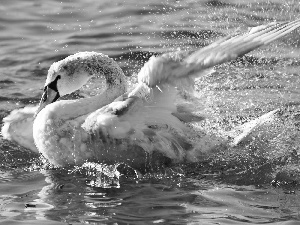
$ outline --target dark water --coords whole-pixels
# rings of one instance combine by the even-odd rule
[[[160,172],[141,175],[129,168],[118,168],[122,175],[114,168],[98,165],[73,169],[47,169],[39,157],[23,148],[1,138],[0,145],[0,224],[206,224],[300,224],[299,164],[300,144],[300,69],[299,52],[300,41],[299,30],[234,62],[217,67],[215,73],[198,80],[196,89],[199,100],[199,111],[212,116],[200,124],[206,133],[226,130],[276,108],[282,108],[280,122],[270,127],[269,137],[241,147],[224,149],[198,163],[186,165],[177,165]],[[222,36],[272,21],[285,21],[299,18],[300,4],[297,0],[198,1],[194,0],[180,1],[99,1],[93,0],[77,1],[0,0],[0,116],[2,120],[12,109],[38,103],[48,68],[52,63],[78,51],[95,51],[105,53],[119,62],[128,77],[135,73],[151,55],[179,49],[187,50],[202,47]]]

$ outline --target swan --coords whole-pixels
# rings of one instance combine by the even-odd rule
[[[204,76],[212,72],[214,66],[237,58],[261,46],[269,43],[287,34],[300,26],[300,19],[291,22],[278,24],[274,23],[256,27],[247,33],[225,37],[199,50],[192,52],[179,51],[151,57],[149,61],[143,66],[138,74],[138,82],[134,88],[128,91],[125,76],[122,70],[115,61],[102,53],[90,52],[80,52],[52,64],[49,69],[42,96],[39,105],[15,110],[3,120],[2,136],[36,152],[40,152],[50,163],[57,167],[82,164],[88,161],[93,161],[107,163],[125,163],[137,169],[148,165],[172,162],[172,163],[197,161],[205,152],[225,143],[235,146],[251,135],[255,129],[276,118],[277,109],[243,125],[239,132],[231,132],[231,141],[209,136],[200,137],[185,123],[189,120],[184,113],[177,112],[175,103],[178,91],[191,91],[196,77]],[[59,100],[63,96],[69,94],[81,88],[92,77],[103,77],[106,82],[106,87],[101,94],[91,97],[72,100]]]

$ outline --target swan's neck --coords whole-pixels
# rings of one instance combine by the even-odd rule
[[[67,82],[63,83],[59,89],[61,95],[70,93],[80,88],[86,83],[89,78],[93,77],[99,79],[104,77],[106,82],[106,89],[100,94],[96,96],[88,98],[75,100],[68,100],[58,101],[50,104],[37,114],[36,121],[43,122],[47,122],[47,119],[51,119],[55,117],[60,120],[64,120],[73,119],[90,113],[112,102],[118,97],[126,92],[127,88],[125,76],[122,70],[114,60],[100,53],[88,52],[83,52],[67,57],[67,58],[52,65],[48,73],[48,78],[52,81],[53,76],[61,70],[69,73],[73,76],[67,76],[73,78]]]
[[[113,91],[108,89],[101,94],[92,97],[79,99],[75,100],[64,100],[51,104],[53,109],[51,111],[55,112],[56,116],[63,120],[76,118],[85,115],[89,114],[94,111],[101,108],[115,100],[118,97],[124,93],[125,92],[121,89],[117,90],[116,89],[114,93],[111,92]]]

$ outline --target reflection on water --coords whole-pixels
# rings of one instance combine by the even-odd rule
[[[186,165],[177,165],[155,173],[143,174],[123,165],[113,165],[87,164],[83,167],[66,169],[54,169],[44,163],[40,156],[29,152],[13,143],[0,139],[0,224],[127,224],[231,224],[268,223],[277,224],[292,223],[300,220],[299,213],[299,139],[300,116],[299,35],[299,30],[274,43],[233,62],[216,67],[216,72],[197,81],[195,106],[199,114],[209,115],[208,119],[199,122],[198,126],[212,135],[223,135],[232,128],[273,109],[280,108],[282,112],[277,123],[267,127],[267,135],[234,148],[222,148],[213,155],[205,158],[202,162]],[[153,55],[178,49],[189,50],[206,45],[221,36],[274,20],[282,21],[298,18],[300,2],[288,0],[238,0],[221,1],[217,0],[197,0],[179,1],[173,0],[144,2],[135,0],[99,1],[92,0],[84,1],[58,1],[54,0],[40,1],[31,0],[19,1],[2,0],[0,4],[0,46],[0,119],[4,117],[13,109],[38,103],[48,68],[52,63],[78,51],[95,51],[102,52],[117,60],[133,84],[136,79],[134,73]],[[92,81],[79,94],[96,94],[101,85]]]

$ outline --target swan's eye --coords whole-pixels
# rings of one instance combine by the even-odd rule
[[[57,92],[58,92],[57,87],[57,81],[62,78],[61,77],[59,74],[55,79],[55,80],[48,84],[47,87],[48,87]]]

